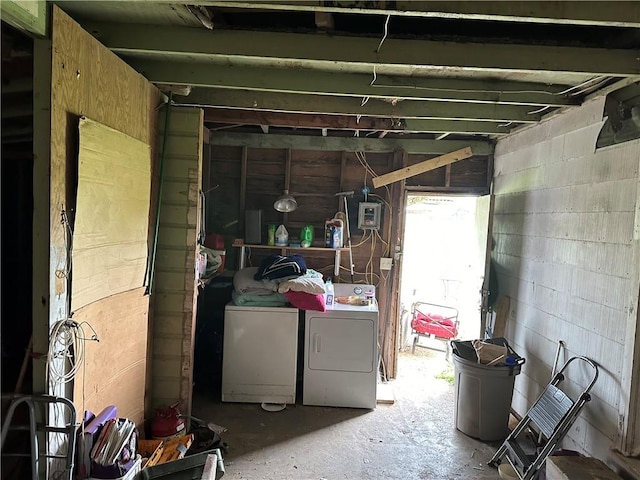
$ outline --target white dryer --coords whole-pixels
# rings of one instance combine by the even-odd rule
[[[325,312],[305,311],[305,342],[303,392],[303,405],[310,405],[375,409],[378,362],[378,308],[375,299],[372,305],[362,306],[335,304]],[[375,286],[351,284],[335,284],[335,296],[363,295],[367,291],[375,291]]]

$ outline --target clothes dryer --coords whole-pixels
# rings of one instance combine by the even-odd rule
[[[378,366],[378,308],[375,296],[371,304],[359,306],[339,303],[335,303],[324,312],[305,311],[305,344],[303,390],[303,404],[311,405],[375,409]],[[375,292],[375,287],[370,285],[346,284],[335,284],[335,297],[360,297],[364,300],[366,292]]]

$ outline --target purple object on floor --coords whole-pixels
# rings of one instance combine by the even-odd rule
[[[91,465],[90,453],[100,430],[107,421],[117,416],[117,408],[113,404],[104,408],[98,415],[94,416],[92,420],[87,423],[83,431],[79,431],[78,448],[78,458],[77,462],[78,468],[79,478],[84,479],[90,477]]]

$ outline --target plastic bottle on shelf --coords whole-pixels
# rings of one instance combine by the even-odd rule
[[[324,246],[330,249],[331,245],[332,234],[331,230],[333,226],[331,219],[326,219],[325,224],[325,239]]]
[[[334,287],[332,282],[330,278],[328,278],[325,283],[325,306],[329,306],[333,305],[334,301]]]
[[[276,228],[275,224],[269,224],[268,227],[268,245],[273,246],[275,245],[275,238]]]
[[[285,225],[280,225],[277,229],[275,233],[275,245],[278,246],[287,246],[288,244],[288,232],[284,226]]]

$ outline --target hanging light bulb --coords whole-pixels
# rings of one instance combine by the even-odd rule
[[[297,203],[293,196],[288,193],[288,190],[284,190],[283,195],[278,198],[274,203],[274,209],[280,212],[284,212],[285,213],[294,211],[297,207]]]

